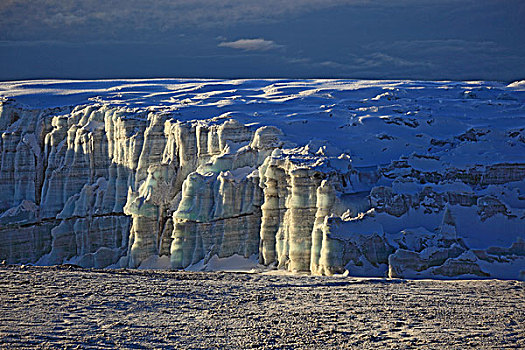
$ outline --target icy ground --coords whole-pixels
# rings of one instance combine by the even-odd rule
[[[196,349],[223,348],[227,349],[260,348],[272,349],[413,348],[424,349],[479,348],[525,348],[525,282],[492,280],[476,281],[457,281],[374,279],[224,273],[218,272],[157,272],[149,270],[88,270],[62,266],[52,267],[1,266],[0,271],[0,348],[74,348],[105,349],[112,348],[157,349],[187,348]]]

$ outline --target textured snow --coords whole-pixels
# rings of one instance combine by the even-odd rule
[[[1,266],[0,271],[0,347],[8,349],[30,349],[74,347],[96,349],[121,348],[144,349],[287,349],[410,348],[432,349],[451,348],[472,349],[525,347],[525,334],[522,327],[525,322],[525,283],[516,281],[445,281],[297,276],[206,272],[208,273],[133,270],[91,270],[62,267]]]
[[[288,141],[301,145],[305,143],[305,137],[325,140],[351,155],[355,165],[383,164],[409,151],[425,153],[429,138],[447,138],[470,128],[490,127],[492,132],[486,138],[495,142],[493,135],[512,126],[521,127],[520,119],[525,115],[525,92],[519,82],[508,84],[493,82],[444,82],[321,80],[210,80],[160,79],[156,80],[112,80],[78,81],[56,80],[0,82],[0,97],[14,100],[33,108],[83,105],[89,103],[96,103],[144,109],[150,111],[160,110],[170,112],[179,120],[199,120],[229,115],[244,124],[278,126],[286,135]],[[439,152],[443,160],[460,165],[473,162],[492,163],[495,150],[499,161],[520,161],[524,145],[511,146],[502,142],[493,150],[477,146],[472,150],[467,146],[452,150],[451,155],[446,148]],[[512,99],[497,99],[503,92]],[[391,137],[378,142],[382,134]]]

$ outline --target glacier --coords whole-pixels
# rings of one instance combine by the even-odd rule
[[[341,274],[401,278],[494,278],[525,279],[525,83],[333,80],[229,80],[153,79],[88,81],[47,80],[0,82],[0,260],[11,263],[50,265],[68,263],[89,267],[143,268],[158,265],[170,269],[207,269],[222,258],[244,265],[255,261],[260,268],[321,275]]]

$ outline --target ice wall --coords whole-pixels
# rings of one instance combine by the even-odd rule
[[[153,255],[170,255],[173,268],[181,268],[216,255],[223,257],[238,254],[248,257],[258,253],[262,190],[259,186],[258,167],[272,150],[280,145],[281,131],[274,127],[249,128],[230,118],[223,118],[218,121],[180,123],[166,115],[150,113],[136,113],[132,110],[102,106],[77,107],[71,110],[27,111],[3,105],[1,120],[5,123],[2,138],[2,176],[0,184],[5,194],[2,204],[2,258],[10,262],[36,262],[44,264],[56,264],[68,261],[85,266],[105,266],[117,263],[123,266],[136,267]]]
[[[525,160],[518,155],[525,144],[525,131],[509,118],[496,129],[458,122],[447,130],[429,115],[424,118],[382,116],[375,119],[367,115],[353,124],[340,125],[336,130],[356,130],[353,138],[362,137],[363,144],[336,134],[328,134],[322,124],[302,130],[314,117],[289,122],[286,118],[268,123],[253,114],[254,123],[230,113],[214,113],[211,117],[181,118],[177,109],[133,107],[93,102],[76,106],[31,108],[6,99],[0,105],[0,259],[10,263],[62,264],[67,262],[87,267],[138,267],[154,258],[167,257],[173,270],[203,265],[214,257],[257,256],[262,267],[328,275],[348,271],[351,275],[420,278],[494,277],[523,278],[525,269]],[[385,104],[400,98],[393,94],[380,94],[373,99],[363,99],[359,103]],[[362,156],[371,153],[369,162]]]

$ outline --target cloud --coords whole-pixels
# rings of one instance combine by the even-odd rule
[[[42,21],[47,25],[54,27],[68,27],[76,25],[83,24],[87,18],[71,14],[58,13],[49,18],[43,18]]]
[[[511,76],[512,70],[517,71],[524,70],[522,65],[524,51],[517,48],[510,48],[492,41],[477,41],[453,39],[449,40],[424,40],[385,42],[377,42],[364,47],[363,51],[371,50],[373,54],[369,56],[382,65],[390,65],[408,71],[438,79],[444,78],[467,79],[476,78],[482,75],[484,79],[506,79]]]
[[[449,39],[447,40],[417,40],[407,41],[407,40],[388,42],[382,41],[375,42],[364,46],[365,49],[377,51],[382,51],[384,50],[412,56],[432,54],[432,55],[446,53],[450,54],[471,53],[476,55],[485,53],[490,54],[494,54],[502,50],[502,48],[498,46],[498,44],[492,41],[479,41],[455,39]]]
[[[379,78],[516,80],[523,78],[525,70],[525,45],[522,39],[525,35],[525,0],[506,0],[503,5],[493,0],[442,0],[438,2],[434,0],[267,0],[157,0],[148,2],[143,0],[0,0],[0,79],[15,79],[47,76],[76,77],[80,61],[92,64],[83,76],[113,77],[132,76],[156,76],[168,74],[172,76],[251,76]],[[134,67],[123,73],[114,73],[114,66]],[[67,59],[70,67],[48,68]],[[176,59],[178,69],[169,70]],[[204,73],[203,66],[215,68]],[[112,55],[104,54],[111,49]]]
[[[243,50],[246,51],[266,51],[276,49],[283,47],[282,45],[278,45],[273,41],[260,38],[254,39],[240,39],[235,41],[225,42],[218,43],[218,47],[224,47]]]
[[[427,69],[432,68],[432,65],[426,62],[416,61],[411,61],[400,57],[396,57],[386,54],[378,52],[369,53],[363,52],[359,55],[348,55],[342,62],[338,62],[330,60],[319,62],[314,62],[313,65],[340,71],[355,72],[367,71],[370,69],[377,69],[377,73],[381,73],[381,71],[390,71],[393,69],[401,69],[405,70],[421,68]]]
[[[60,0],[0,0],[0,40],[47,40],[56,39],[79,40],[93,40],[100,37],[123,40],[140,35],[146,41],[153,37],[158,37],[160,33],[172,31],[207,29],[219,26],[221,28],[239,24],[270,23],[307,13],[321,10],[344,4],[352,4],[368,0],[288,0],[284,2],[280,0],[220,0],[158,0],[154,1],[134,0],[86,0],[80,1]]]

